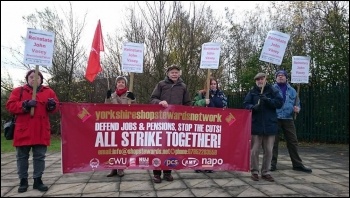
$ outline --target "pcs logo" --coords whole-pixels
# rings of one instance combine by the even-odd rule
[[[164,161],[164,165],[170,167],[176,167],[179,163],[178,159],[174,158],[169,158]]]

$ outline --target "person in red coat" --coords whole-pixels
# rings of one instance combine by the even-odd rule
[[[35,99],[32,99],[34,80],[35,82],[35,70],[29,70],[25,77],[27,84],[16,88],[12,91],[6,105],[6,109],[12,114],[16,115],[16,122],[14,134],[13,145],[16,149],[17,166],[17,170],[20,181],[20,185],[17,192],[21,193],[27,191],[28,185],[28,174],[30,150],[32,150],[33,156],[33,177],[34,181],[33,185],[33,189],[37,189],[40,191],[47,191],[48,187],[44,185],[41,179],[45,169],[45,161],[47,146],[50,146],[50,138],[51,134],[50,127],[49,114],[58,111],[58,104],[59,102],[55,92],[51,88],[42,85],[43,81],[43,75],[38,71],[37,86],[37,90]],[[34,114],[30,115],[31,108],[34,108]]]

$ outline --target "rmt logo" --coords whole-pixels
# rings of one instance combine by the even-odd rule
[[[169,158],[164,161],[164,165],[170,167],[176,167],[179,163],[178,159],[174,158]]]

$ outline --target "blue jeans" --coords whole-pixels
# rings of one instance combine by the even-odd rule
[[[29,153],[32,148],[33,156],[33,178],[36,178],[41,177],[44,171],[45,167],[45,160],[47,148],[47,146],[43,145],[31,145],[29,146],[20,146],[16,147],[16,152],[17,152],[16,156],[17,160],[17,172],[20,179],[27,178],[28,178],[29,157],[30,155]]]

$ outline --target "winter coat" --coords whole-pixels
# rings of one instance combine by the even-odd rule
[[[175,83],[170,79],[167,76],[166,78],[158,83],[155,87],[151,95],[151,104],[159,104],[159,102],[165,100],[168,104],[181,105],[185,105],[190,106],[192,103],[186,86],[181,78],[178,79],[176,83]]]
[[[131,99],[127,98],[127,94],[128,92],[125,93],[120,96],[117,95],[116,92],[113,92],[111,95],[111,97],[107,99],[106,97],[105,102],[105,104],[128,104],[128,100],[129,100]],[[131,104],[136,103],[136,100],[131,100]]]
[[[54,91],[50,88],[46,86],[39,86],[36,94],[36,98],[37,104],[34,108],[34,114],[32,117],[29,112],[25,111],[22,106],[24,101],[32,99],[33,89],[28,85],[24,85],[24,86],[15,88],[11,93],[9,98],[6,104],[6,109],[12,114],[16,115],[16,122],[15,129],[14,133],[13,146],[42,145],[49,146],[51,134],[49,117],[49,113],[54,113],[59,110],[59,102],[57,97]],[[48,111],[47,107],[47,103],[49,98],[53,98],[56,103],[56,107],[53,111]],[[22,87],[23,87],[21,99],[20,98],[21,91]]]
[[[223,108],[227,108],[227,98],[224,93],[220,90],[214,90],[216,91],[210,90],[209,96],[210,102],[208,106],[209,107]],[[199,91],[196,95],[194,99],[193,104],[195,106],[206,106],[205,96],[205,92],[203,91]]]
[[[276,109],[282,107],[283,103],[283,99],[279,92],[272,85],[266,84],[263,93],[270,100],[266,101],[260,100],[260,104],[258,110],[252,110],[252,132],[251,130],[252,135],[276,135],[278,131],[277,116]],[[259,99],[259,94],[261,93],[261,89],[255,85],[247,94],[244,100],[244,108],[248,109],[252,109],[253,106],[258,103]]]

